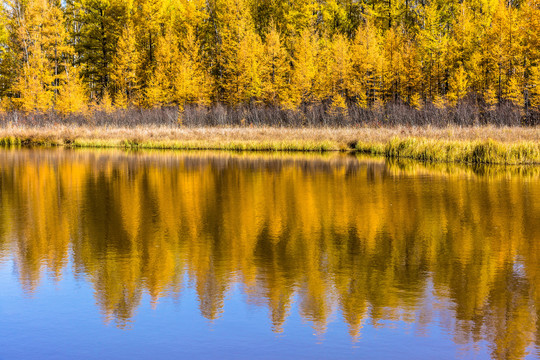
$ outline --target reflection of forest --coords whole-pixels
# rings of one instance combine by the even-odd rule
[[[32,293],[45,270],[60,278],[71,254],[76,274],[93,283],[102,312],[122,325],[129,320],[146,290],[155,302],[161,297],[179,294],[186,271],[197,290],[202,316],[213,320],[223,309],[224,295],[233,283],[241,282],[250,302],[267,304],[275,331],[281,331],[294,296],[299,298],[301,315],[313,323],[317,331],[324,332],[331,312],[340,310],[352,336],[360,336],[362,324],[389,319],[415,322],[419,332],[434,321],[441,321],[459,344],[488,339],[494,358],[521,358],[529,346],[540,346],[540,177],[536,174],[526,176],[488,171],[488,175],[477,175],[473,171],[430,168],[345,157],[322,158],[292,155],[281,157],[216,154],[126,154],[117,152],[33,151],[0,151],[0,256],[14,256],[23,288]]]

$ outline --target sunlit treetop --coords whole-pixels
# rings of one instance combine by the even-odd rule
[[[4,0],[0,15],[0,97],[15,108],[29,113],[56,110],[65,83],[79,98],[78,103],[99,104],[108,96],[113,108],[170,106],[183,107],[190,104],[262,104],[290,108],[316,103],[331,105],[340,96],[345,106],[358,105],[366,109],[397,101],[415,108],[432,103],[455,106],[464,101],[491,106],[506,104],[527,109],[539,104],[535,70],[540,64],[540,4],[534,0],[508,1],[496,0],[430,1],[398,0],[257,1],[251,0],[69,0],[63,2],[41,0]],[[88,110],[97,106],[80,106],[75,111]],[[70,72],[80,78],[73,82]]]

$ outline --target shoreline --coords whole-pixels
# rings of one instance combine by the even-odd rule
[[[46,127],[14,126],[0,127],[0,146],[96,148],[187,150],[267,151],[280,152],[344,152],[369,154],[394,159],[410,159],[428,162],[516,165],[540,165],[540,127],[502,127],[488,126],[460,127],[452,126],[439,128],[433,127],[400,127],[314,128],[242,127],[212,127],[186,128],[170,126],[146,126],[128,127],[106,126],[76,126],[59,125]]]

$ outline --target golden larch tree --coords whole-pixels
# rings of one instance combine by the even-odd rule
[[[275,26],[276,25],[272,25],[269,32],[266,36],[262,61],[261,66],[264,97],[265,102],[275,105],[282,102],[284,99],[289,78],[290,73],[290,69],[287,52],[282,43],[281,37]]]

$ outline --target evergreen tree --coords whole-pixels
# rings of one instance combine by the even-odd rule
[[[67,11],[69,15],[68,22],[70,26],[72,40],[77,54],[77,64],[81,66],[81,74],[87,84],[92,99],[98,99],[104,96],[108,88],[111,79],[112,63],[116,53],[117,43],[123,31],[127,15],[127,7],[123,0],[67,0]]]

